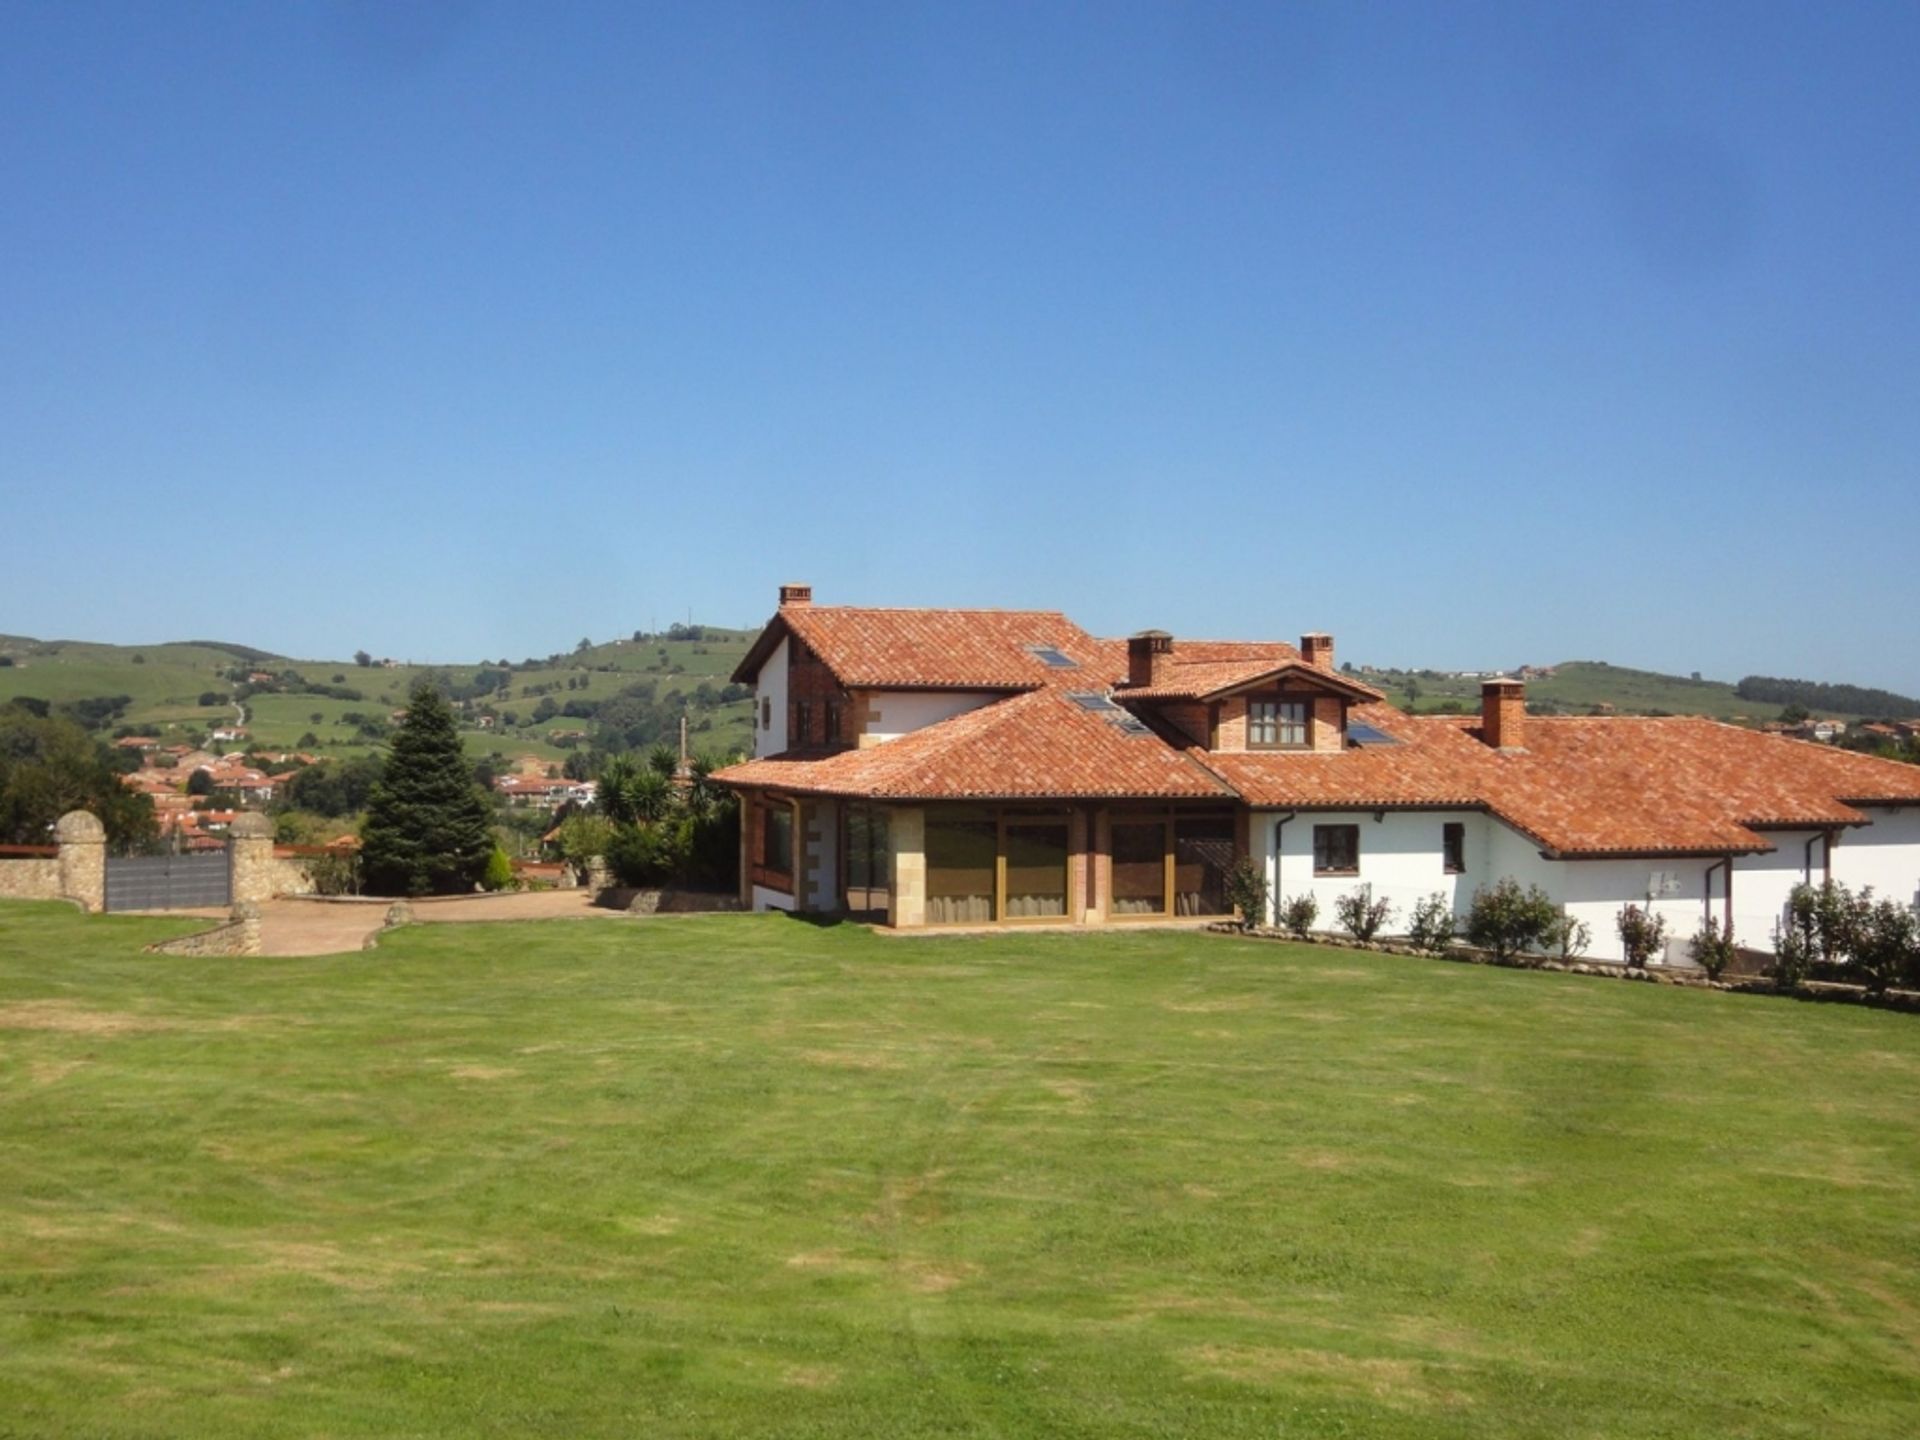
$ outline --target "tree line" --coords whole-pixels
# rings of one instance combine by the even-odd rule
[[[1807,711],[1822,711],[1894,718],[1920,715],[1920,700],[1882,689],[1755,675],[1742,678],[1735,686],[1735,695],[1742,700],[1798,707]]]

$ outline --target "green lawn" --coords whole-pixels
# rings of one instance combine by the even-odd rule
[[[1891,1014],[1185,934],[902,940],[766,917],[410,929],[367,954],[313,961],[157,959],[137,947],[181,922],[82,918],[60,907],[0,905],[0,1436],[1723,1436],[1890,1437],[1920,1432],[1920,1020]]]

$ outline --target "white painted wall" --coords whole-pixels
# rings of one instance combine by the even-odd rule
[[[1618,911],[1630,901],[1667,917],[1670,958],[1679,961],[1704,914],[1709,860],[1549,860],[1541,855],[1537,843],[1496,819],[1474,811],[1426,812],[1313,812],[1300,812],[1279,831],[1280,845],[1275,848],[1276,812],[1255,812],[1253,841],[1265,864],[1274,904],[1302,893],[1313,893],[1320,905],[1319,928],[1337,929],[1335,901],[1365,884],[1395,907],[1387,929],[1401,934],[1415,904],[1435,892],[1448,896],[1457,915],[1466,913],[1475,889],[1509,876],[1523,885],[1537,885],[1590,930],[1589,957],[1616,960],[1624,958],[1616,927]],[[1348,877],[1314,877],[1312,832],[1314,824],[1355,824],[1360,830],[1360,874]],[[1449,821],[1465,826],[1467,868],[1464,874],[1448,875],[1443,870],[1442,826]],[[1678,875],[1678,892],[1649,901],[1648,892],[1655,870]],[[1755,899],[1766,905],[1777,881],[1755,877]],[[1736,910],[1743,908],[1745,875],[1735,879]],[[1717,917],[1724,879],[1717,872],[1712,883]],[[1744,944],[1749,939],[1736,913],[1736,928]]]
[[[1870,826],[1842,831],[1833,853],[1833,877],[1855,890],[1871,884],[1878,898],[1891,898],[1910,904],[1920,902],[1920,806],[1866,808],[1864,812],[1874,819]]]
[[[1283,826],[1276,824],[1284,812],[1256,812],[1252,839],[1263,858],[1274,903],[1309,892],[1320,902],[1320,928],[1336,928],[1334,901],[1362,885],[1371,885],[1376,898],[1386,898],[1396,909],[1388,927],[1399,930],[1417,902],[1437,892],[1447,896],[1457,912],[1463,912],[1475,887],[1490,879],[1487,817],[1476,812],[1385,812],[1376,820],[1374,811],[1300,812]],[[1353,824],[1360,828],[1360,874],[1347,877],[1315,877],[1313,873],[1313,829],[1316,824]],[[1441,827],[1449,822],[1464,824],[1467,868],[1463,875],[1444,873]]]
[[[870,704],[874,715],[867,722],[863,733],[883,740],[889,740],[983,706],[1002,697],[998,692],[932,691],[877,691],[870,693]]]
[[[756,885],[752,889],[752,910],[757,911],[777,910],[790,912],[795,909],[794,896],[762,886]]]
[[[755,758],[781,753],[786,749],[789,648],[787,639],[782,638],[756,678],[755,711]],[[771,727],[766,729],[760,728],[760,718],[763,702],[771,702]]]

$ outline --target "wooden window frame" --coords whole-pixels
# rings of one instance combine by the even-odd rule
[[[1248,700],[1246,716],[1246,748],[1250,751],[1307,751],[1313,748],[1312,728],[1314,711],[1312,700],[1294,695],[1281,694]],[[1256,706],[1273,709],[1272,724],[1274,740],[1256,741],[1254,737],[1254,711]],[[1289,723],[1282,712],[1289,707],[1295,707],[1299,712],[1299,739],[1290,741],[1283,738]]]
[[[841,734],[842,706],[836,697],[829,696],[823,703],[824,713],[824,741],[828,744],[836,744],[841,742]]]
[[[1331,823],[1313,825],[1313,873],[1316,878],[1339,877],[1357,877],[1361,872],[1360,826],[1356,823]],[[1338,868],[1322,865],[1323,846],[1320,838],[1323,831],[1331,834],[1338,831],[1350,832],[1352,839],[1351,850],[1352,868]]]
[[[1443,873],[1449,875],[1466,874],[1465,839],[1465,826],[1463,822],[1442,822],[1442,861]]]

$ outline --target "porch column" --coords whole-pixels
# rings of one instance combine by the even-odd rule
[[[891,878],[889,906],[889,925],[898,928],[920,927],[925,924],[926,902],[925,812],[920,807],[901,807],[890,811],[890,856]]]

